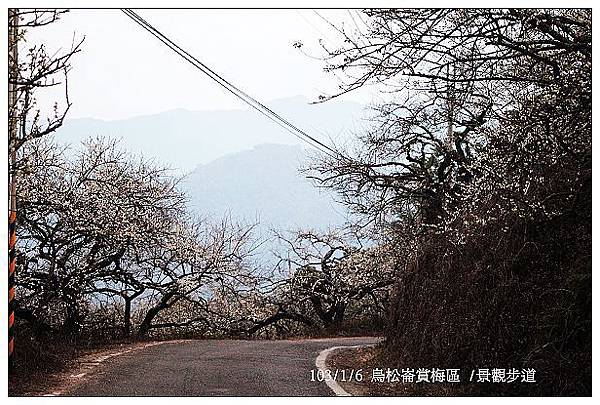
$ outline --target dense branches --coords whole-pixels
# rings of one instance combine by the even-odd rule
[[[388,222],[435,225],[463,202],[473,181],[521,186],[520,190],[511,190],[513,200],[526,200],[530,210],[542,209],[523,195],[528,189],[524,174],[539,179],[539,174],[529,170],[538,158],[557,160],[575,157],[586,160],[590,131],[586,126],[589,121],[591,89],[589,85],[591,59],[590,14],[583,10],[373,10],[365,12],[370,18],[370,32],[363,36],[342,31],[345,47],[328,49],[328,69],[346,72],[348,79],[342,93],[372,82],[380,83],[392,92],[389,101],[379,106],[372,130],[362,135],[355,152],[346,151],[355,158],[353,162],[325,161],[312,172],[325,185],[337,189],[348,204],[358,212]],[[524,171],[507,176],[508,167],[522,167]],[[498,173],[498,164],[507,164],[507,170]],[[513,149],[499,154],[494,147]],[[559,102],[569,99],[571,104]]]
[[[81,332],[88,312],[97,310],[115,297],[124,303],[123,326],[126,335],[131,330],[132,300],[147,300],[147,308],[139,327],[139,333],[143,334],[158,326],[152,323],[160,314],[183,299],[202,307],[207,298],[199,292],[213,282],[236,289],[248,281],[245,258],[251,251],[249,237],[251,228],[237,227],[227,221],[212,225],[188,218],[185,208],[185,197],[176,189],[177,181],[166,172],[142,160],[137,162],[117,148],[115,144],[91,139],[80,154],[73,159],[58,151],[55,145],[45,141],[34,141],[26,145],[27,156],[34,157],[23,176],[19,177],[19,198],[21,206],[21,226],[19,230],[19,261],[22,267],[18,275],[20,305],[31,310],[47,322],[72,334]]]
[[[285,249],[285,253],[279,256],[281,275],[271,280],[266,286],[272,291],[265,295],[268,311],[248,329],[252,333],[275,322],[286,320],[306,325],[315,329],[317,325],[331,332],[342,332],[349,322],[363,322],[367,325],[371,325],[374,319],[385,317],[384,308],[389,298],[390,287],[393,282],[395,272],[401,261],[392,256],[388,246],[364,246],[365,239],[348,230],[338,230],[321,234],[313,231],[296,232],[289,235],[277,234]]]
[[[9,19],[9,30],[15,20],[18,31],[18,38],[8,45],[18,48],[17,52],[9,48],[9,55],[18,55],[18,62],[9,61],[9,84],[15,86],[15,105],[9,105],[9,122],[18,123],[19,132],[17,138],[9,140],[9,153],[18,150],[27,142],[54,132],[61,126],[71,105],[68,95],[68,75],[73,57],[81,50],[83,39],[74,41],[67,50],[57,52],[48,50],[44,44],[27,44],[27,35],[28,30],[54,23],[67,10],[26,9],[17,11],[16,20]],[[56,103],[50,107],[41,107],[37,105],[37,97],[40,91],[53,87],[63,86],[64,92],[64,100],[62,104]]]
[[[323,101],[369,84],[386,91],[385,101],[376,107],[377,114],[369,131],[359,134],[355,148],[343,151],[351,160],[325,159],[309,170],[320,186],[333,188],[376,234],[395,241],[396,256],[407,258],[397,276],[386,348],[398,364],[440,367],[461,365],[467,367],[515,363],[527,364],[544,371],[544,381],[534,389],[538,393],[581,393],[590,391],[591,310],[591,10],[412,9],[414,10],[365,10],[368,32],[364,33],[337,27],[343,38],[342,46],[325,46],[327,70],[344,73],[346,80],[339,94],[323,97]]]

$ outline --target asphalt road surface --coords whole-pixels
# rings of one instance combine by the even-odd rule
[[[329,396],[334,394],[325,383],[311,380],[311,370],[316,370],[315,360],[321,350],[334,346],[346,346],[375,343],[377,338],[356,338],[308,339],[273,341],[209,340],[193,340],[154,346],[138,351],[121,355],[110,359],[74,388],[62,395],[77,396]]]

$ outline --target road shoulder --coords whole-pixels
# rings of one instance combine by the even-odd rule
[[[317,367],[321,372],[323,377],[323,382],[333,391],[336,396],[366,396],[373,395],[370,389],[370,384],[366,381],[371,379],[371,370],[366,367],[370,364],[375,356],[376,350],[376,344],[362,344],[364,345],[342,346],[335,346],[324,350],[320,352],[315,363]],[[361,381],[356,381],[359,374]]]
[[[33,378],[33,381],[22,382],[18,384],[13,382],[14,388],[9,392],[9,396],[56,396],[65,395],[85,381],[91,375],[97,372],[100,367],[108,360],[126,354],[130,354],[153,346],[181,342],[178,340],[172,340],[168,341],[157,341],[143,342],[123,343],[114,345],[107,348],[82,350],[78,356],[68,361],[68,365],[62,370],[50,374],[46,373],[38,378]]]

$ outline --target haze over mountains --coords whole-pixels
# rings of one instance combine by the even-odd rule
[[[230,214],[235,218],[251,222],[257,220],[260,224],[260,231],[265,232],[272,228],[281,229],[314,228],[319,229],[342,224],[345,219],[344,207],[334,202],[333,196],[326,190],[314,187],[307,179],[298,173],[298,167],[305,167],[310,162],[305,149],[297,145],[261,144],[249,150],[224,156],[208,164],[199,166],[184,180],[184,187],[191,199],[191,206],[196,212],[218,217]]]
[[[56,140],[77,144],[91,136],[104,136],[122,140],[122,145],[131,152],[140,153],[147,157],[153,157],[160,163],[185,172],[191,171],[199,164],[205,164],[226,154],[249,149],[256,145],[265,143],[300,144],[300,140],[263,116],[248,107],[237,110],[191,111],[181,109],[173,110],[153,115],[135,117],[122,120],[108,121],[90,118],[73,119],[66,122],[57,133]],[[363,113],[363,106],[353,102],[333,100],[323,104],[309,104],[309,100],[303,97],[293,97],[271,101],[268,106],[304,130],[323,141],[328,142],[330,137],[337,141],[342,140],[360,126]]]
[[[54,138],[59,142],[78,145],[87,138],[97,136],[120,139],[123,147],[133,153],[154,159],[160,164],[173,168],[177,173],[186,174],[182,187],[189,196],[192,209],[202,216],[218,217],[231,214],[232,219],[248,222],[260,221],[259,231],[263,233],[270,229],[314,228],[323,229],[343,223],[346,215],[344,209],[333,201],[332,195],[315,187],[299,172],[299,168],[308,164],[307,157],[315,154],[292,135],[256,112],[249,109],[222,111],[200,111],[174,110],[154,115],[135,117],[123,120],[107,121],[86,118],[67,121]],[[342,142],[361,125],[363,107],[357,103],[342,101],[311,105],[303,96],[272,101],[270,107],[324,142]]]

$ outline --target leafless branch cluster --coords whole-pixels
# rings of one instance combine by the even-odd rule
[[[356,150],[343,151],[353,158],[347,161],[329,159],[310,171],[320,184],[338,190],[345,202],[359,213],[389,223],[436,225],[463,203],[474,183],[491,183],[504,189],[516,201],[522,201],[519,210],[539,213],[543,210],[523,195],[529,190],[527,176],[539,178],[539,174],[529,170],[536,159],[561,160],[565,157],[587,158],[590,132],[588,123],[590,88],[591,48],[591,18],[587,10],[439,10],[367,10],[371,30],[363,36],[340,30],[345,40],[342,48],[326,48],[328,69],[347,74],[347,81],[339,95],[370,83],[379,83],[391,92],[389,101],[379,105],[372,130],[361,136]],[[503,155],[508,151],[493,150],[500,143],[513,149],[511,160]],[[519,159],[524,169],[517,177],[506,172],[520,167],[512,159]],[[577,103],[567,106],[560,102],[566,98]],[[508,164],[499,172],[500,161]]]
[[[11,21],[17,21],[16,26],[18,30],[17,38],[9,43],[9,84],[14,86],[14,105],[9,105],[9,122],[17,123],[19,130],[18,136],[9,140],[9,152],[17,151],[28,141],[50,134],[61,126],[67,113],[71,106],[68,95],[68,75],[73,58],[81,49],[84,39],[74,41],[66,51],[49,51],[44,44],[34,44],[28,43],[27,31],[56,22],[67,10],[37,9],[21,9],[16,14],[16,20],[9,19],[9,30],[15,25]],[[60,105],[57,101],[50,109],[38,106],[37,97],[42,90],[63,86],[64,92],[64,100]]]
[[[578,9],[443,9],[379,10],[364,11],[366,31],[341,26],[336,27],[343,40],[334,45],[324,43],[326,69],[346,78],[338,93],[321,98],[326,101],[369,84],[381,92],[384,101],[374,107],[376,114],[370,129],[358,135],[356,144],[339,152],[348,159],[326,158],[306,170],[319,185],[336,190],[343,201],[378,235],[390,241],[397,257],[407,258],[396,275],[388,333],[388,353],[395,353],[397,365],[417,360],[433,366],[460,364],[464,366],[520,361],[536,364],[547,371],[547,382],[538,386],[541,393],[585,392],[589,389],[591,334],[586,322],[590,321],[591,239],[591,63],[591,10]],[[562,375],[574,376],[566,382]]]
[[[249,240],[251,227],[237,227],[227,221],[212,225],[192,218],[186,213],[184,196],[176,188],[178,181],[165,171],[143,160],[137,161],[117,148],[115,143],[97,139],[89,141],[82,152],[73,158],[57,150],[56,146],[43,140],[29,142],[24,149],[30,161],[18,184],[20,206],[19,217],[19,306],[21,313],[43,321],[45,328],[57,328],[72,334],[79,334],[87,324],[89,314],[109,304],[123,306],[123,321],[118,323],[128,335],[131,329],[132,301],[136,300],[139,314],[138,333],[144,335],[150,330],[184,323],[207,322],[212,288],[230,288],[236,291],[253,280],[247,273],[244,260],[251,252]],[[175,321],[161,315],[183,301],[194,308],[188,310],[187,319]],[[199,319],[191,321],[190,314]]]

